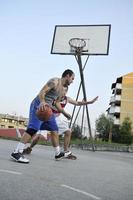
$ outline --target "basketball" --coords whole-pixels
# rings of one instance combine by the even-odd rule
[[[37,108],[36,114],[39,120],[44,121],[48,121],[52,115],[52,108],[51,110],[50,106],[46,105],[45,107],[46,109],[42,111],[38,109]]]

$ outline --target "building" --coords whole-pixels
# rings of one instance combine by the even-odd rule
[[[0,114],[0,137],[7,138],[17,139],[21,138],[24,133],[25,130],[27,126],[28,120],[28,118],[26,118],[19,116],[19,117],[15,115],[4,114]],[[50,141],[50,133],[46,134],[43,134],[40,138],[40,140]],[[44,132],[46,132],[45,130]]]
[[[107,110],[108,116],[112,117],[114,120],[114,124],[118,125],[122,124],[123,120],[127,117],[129,117],[132,122],[132,128],[133,126],[133,72],[128,74],[127,74],[121,77],[117,78],[115,83],[113,83],[111,88],[112,90],[112,96],[111,96],[109,108]]]
[[[15,115],[4,114],[0,114],[0,128],[14,128],[25,129],[27,125],[28,119],[20,116],[21,117],[19,117]]]

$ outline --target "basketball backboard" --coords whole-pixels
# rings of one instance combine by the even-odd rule
[[[82,55],[108,55],[109,51],[110,33],[111,29],[111,25],[107,24],[103,25],[56,25],[55,27],[52,44],[51,50],[51,54],[73,55],[76,53],[70,48],[69,41],[73,38],[80,38],[86,41],[86,45],[83,49]]]

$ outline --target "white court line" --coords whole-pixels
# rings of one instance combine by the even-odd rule
[[[90,193],[85,192],[85,191],[74,188],[67,185],[63,185],[62,183],[61,187],[65,187],[66,188],[74,191],[85,195],[97,200],[101,200],[101,198],[94,195]]]
[[[9,173],[11,174],[22,175],[22,173],[13,171],[0,169],[0,172]]]

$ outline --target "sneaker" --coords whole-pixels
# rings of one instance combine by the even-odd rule
[[[16,153],[12,153],[11,155],[11,158],[17,162],[24,163],[29,163],[29,160],[23,156],[20,152]]]
[[[76,156],[71,153],[73,152],[68,151],[66,152],[65,153],[65,154],[64,158],[74,160],[78,159],[77,158]]]
[[[55,160],[57,160],[57,161],[62,159],[64,156],[64,152],[61,152],[57,155],[55,155]]]
[[[30,147],[28,147],[23,150],[23,154],[30,154],[32,150],[32,148]]]
[[[65,158],[72,154],[72,152],[70,151],[66,151],[65,150],[64,155]]]

